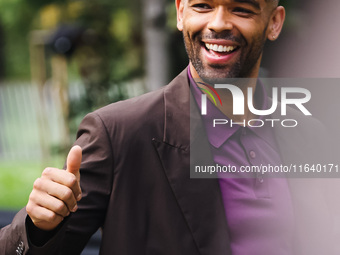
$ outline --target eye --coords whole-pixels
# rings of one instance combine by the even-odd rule
[[[209,4],[201,3],[200,4],[196,4],[192,5],[192,8],[197,11],[200,12],[204,12],[208,11],[212,9],[210,5]]]
[[[237,7],[233,9],[233,12],[242,16],[247,16],[255,14],[252,10],[240,7]]]

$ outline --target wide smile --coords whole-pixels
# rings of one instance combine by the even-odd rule
[[[205,46],[207,50],[211,51],[211,53],[228,53],[228,54],[236,50],[238,48],[235,46],[230,46],[214,44],[205,43]]]
[[[235,56],[240,48],[238,45],[234,45],[222,43],[204,42],[202,46],[203,50],[203,54],[205,59],[208,63],[208,64],[215,65],[221,65],[226,64],[232,60]]]

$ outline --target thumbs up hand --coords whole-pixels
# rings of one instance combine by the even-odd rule
[[[52,230],[58,226],[63,220],[67,216],[72,212],[74,212],[78,209],[77,202],[81,199],[80,176],[79,170],[82,158],[82,149],[78,146],[73,146],[70,151],[67,158],[67,167],[66,171],[54,168],[46,168],[43,172],[41,177],[34,182],[33,189],[30,195],[26,210],[34,225],[39,228],[47,231]]]
[[[67,160],[67,167],[66,171],[70,173],[75,175],[79,189],[75,192],[77,200],[78,202],[81,198],[80,179],[80,175],[79,171],[81,163],[82,157],[82,150],[80,146],[76,146],[72,147],[68,155]]]

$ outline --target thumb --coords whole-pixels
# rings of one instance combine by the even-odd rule
[[[80,146],[76,145],[77,146],[73,146],[69,152],[68,156],[67,157],[67,168],[66,170],[71,173],[77,175],[79,171],[82,159],[82,150]]]

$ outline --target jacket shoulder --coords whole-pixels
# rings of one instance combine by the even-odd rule
[[[106,123],[112,121],[118,121],[122,122],[126,121],[145,120],[148,115],[152,115],[153,117],[158,116],[163,113],[162,109],[164,108],[164,92],[166,87],[159,89],[159,90],[147,93],[140,96],[117,102],[108,105],[93,112],[93,114],[97,115]]]
[[[155,91],[150,92],[137,97],[113,103],[95,111],[89,115],[97,115],[108,129],[116,128],[118,127],[130,129],[139,128],[146,126],[155,126],[159,127],[164,125],[166,110],[176,106],[176,109],[180,110],[181,105],[185,104],[187,99],[181,100],[184,96],[182,95],[183,87],[187,82],[187,69],[186,69],[167,85]]]

